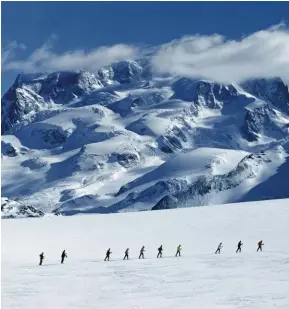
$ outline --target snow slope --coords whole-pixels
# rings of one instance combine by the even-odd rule
[[[162,77],[150,71],[149,58],[136,61],[122,61],[114,63],[96,72],[56,72],[49,74],[20,74],[2,99],[2,119],[1,162],[2,196],[47,213],[60,213],[66,215],[91,212],[102,213],[137,211],[175,207],[175,196],[185,196],[188,200],[177,205],[182,207],[235,202],[243,199],[264,200],[264,194],[257,190],[254,196],[246,194],[268,179],[279,173],[279,168],[285,161],[288,155],[289,127],[289,89],[280,78],[251,80],[240,85],[232,84],[224,85],[211,81],[172,76]],[[274,193],[274,198],[285,198],[286,187]],[[209,197],[202,194],[211,184],[213,189]],[[233,174],[235,190],[228,190]],[[250,162],[249,166],[243,166],[246,156]],[[267,160],[259,160],[264,153]],[[191,192],[197,186],[197,195]]]
[[[289,194],[288,185],[286,179],[288,179],[289,163],[288,157],[285,162],[278,167],[278,172],[253,188],[245,195],[239,200],[241,202],[252,201],[260,199],[261,196],[265,200],[274,199],[279,196],[283,196],[285,198],[289,198]]]
[[[289,231],[289,199],[206,207],[150,212],[102,215],[82,215],[71,217],[44,217],[37,219],[2,220],[2,306],[7,309],[18,308],[66,309],[71,308],[112,308],[125,309],[129,308],[148,309],[170,308],[237,309],[287,309],[289,305],[289,246],[285,236]],[[112,252],[112,262],[103,262],[104,255],[109,246]],[[164,258],[156,259],[156,250],[162,243],[164,250]],[[68,258],[62,266],[60,263],[60,255],[63,249],[67,250]],[[142,244],[146,246],[145,260],[137,259]],[[244,244],[241,254],[235,254],[237,242],[241,239]],[[43,250],[45,254],[44,266],[38,266],[38,256]],[[173,257],[179,244],[183,246],[182,257],[178,258]],[[262,252],[256,252],[256,243],[262,239],[265,245]],[[130,260],[126,261],[122,260],[126,247],[130,248]],[[214,252],[221,241],[224,247],[220,255],[215,255]]]

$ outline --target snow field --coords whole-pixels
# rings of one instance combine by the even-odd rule
[[[289,246],[286,237],[288,233],[289,199],[269,201],[164,211],[103,215],[80,215],[72,217],[45,217],[36,219],[2,220],[2,308],[60,308],[143,308],[173,308],[262,309],[273,308],[284,309],[289,307]],[[146,245],[145,260],[138,260],[139,251],[142,245]],[[69,258],[60,266],[60,254],[65,248]],[[236,246],[239,239],[244,243],[241,254],[235,254]],[[110,246],[112,253],[110,262],[103,262],[106,251]],[[45,255],[44,266],[38,266],[38,256],[43,250]],[[156,259],[157,249],[162,243],[164,250],[162,259]],[[182,257],[175,259],[176,246],[182,244]],[[122,261],[126,247],[130,248],[130,261]],[[214,254],[219,242],[223,242],[224,247],[220,255]],[[264,243],[263,252],[257,253],[257,242],[262,239]]]

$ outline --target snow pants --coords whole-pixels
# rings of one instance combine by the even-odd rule
[[[241,247],[238,247],[236,251],[236,253],[241,252]]]

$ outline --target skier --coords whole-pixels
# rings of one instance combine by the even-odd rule
[[[125,255],[123,259],[123,260],[128,259],[129,259],[129,254],[128,256],[129,252],[129,248],[128,247],[125,251]]]
[[[109,250],[111,249],[109,248],[106,253],[106,257],[105,257],[104,261],[108,260],[109,262],[110,254],[113,253]]]
[[[243,244],[241,241],[241,239],[238,243],[236,253],[241,252],[241,247]]]
[[[158,249],[158,253],[157,258],[162,257],[162,250],[163,252],[162,244]]]
[[[181,256],[181,251],[182,249],[180,244],[177,248],[177,253],[176,251],[175,257],[180,256]]]
[[[142,257],[144,260],[144,256],[145,246],[142,246],[141,250],[140,251],[139,259]]]
[[[219,253],[220,255],[220,251],[223,246],[222,245],[222,241],[218,246],[216,251],[215,254]]]
[[[257,253],[260,249],[262,252],[262,247],[264,244],[261,239],[258,243]]]
[[[66,254],[65,250],[64,250],[61,255],[61,264],[65,263],[64,262],[64,259],[67,258],[67,254]]]
[[[39,265],[43,265],[42,264],[44,257],[44,253],[43,252],[39,255],[40,259]]]

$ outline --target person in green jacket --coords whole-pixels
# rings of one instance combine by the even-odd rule
[[[182,249],[180,244],[177,248],[177,253],[176,251],[175,257],[180,256],[181,256],[181,251]]]

